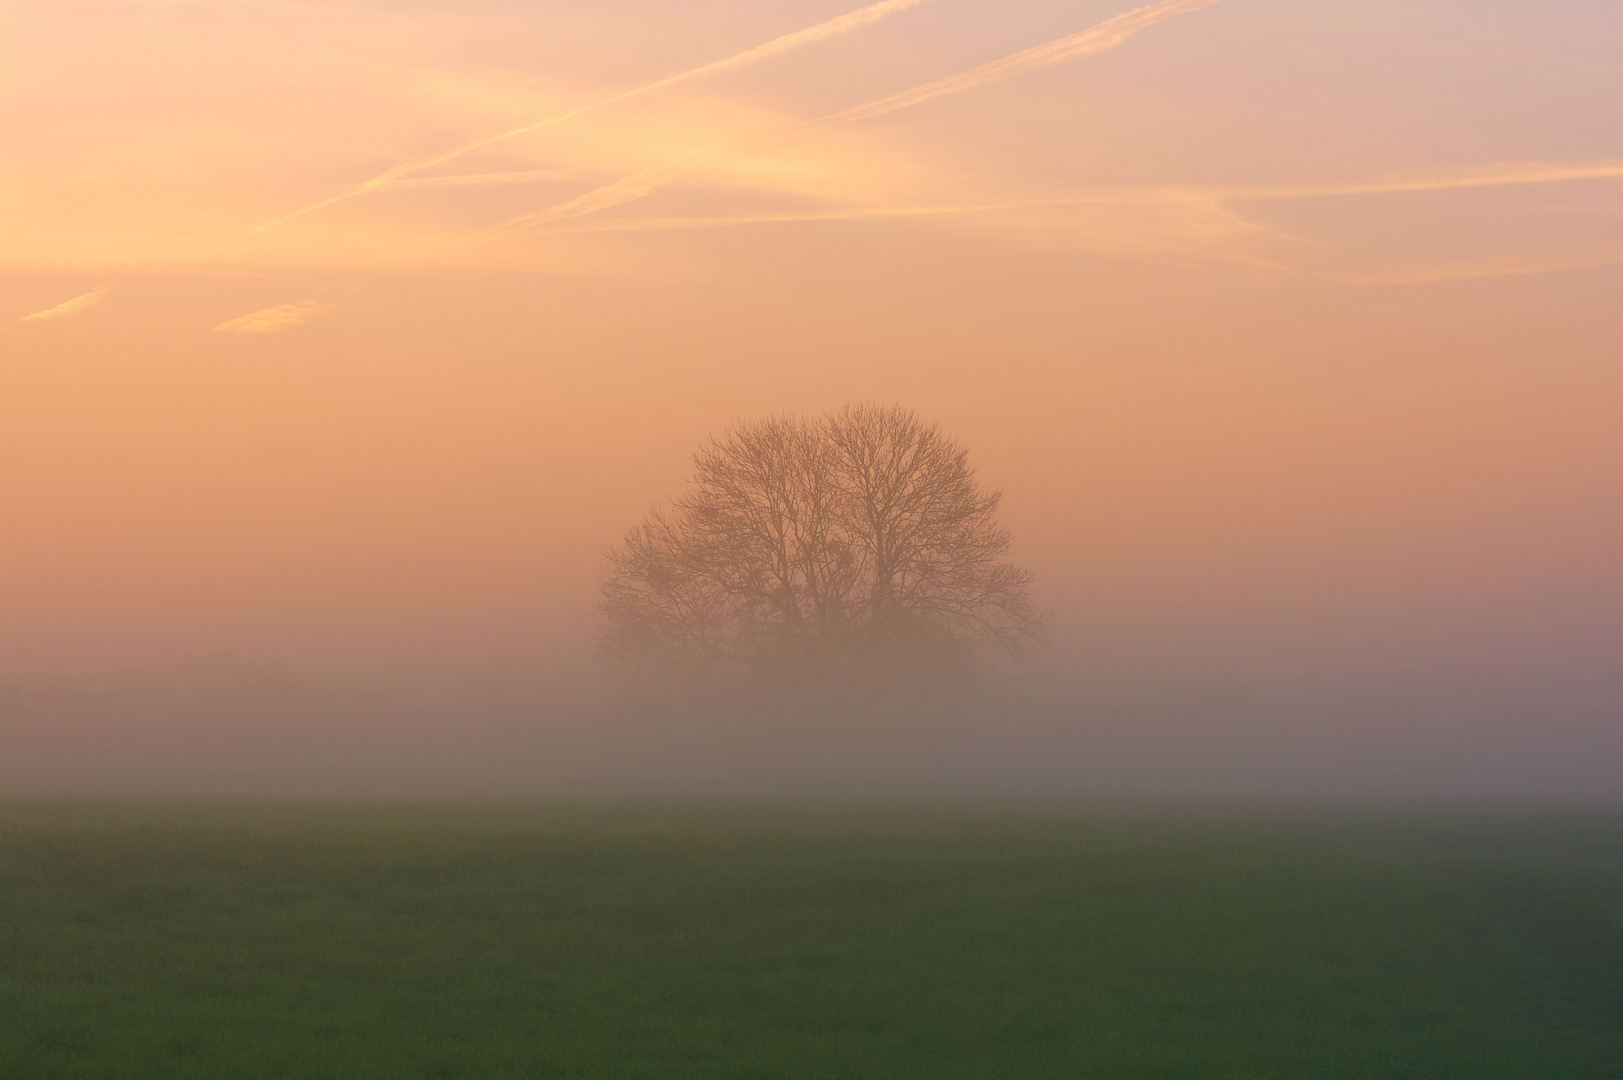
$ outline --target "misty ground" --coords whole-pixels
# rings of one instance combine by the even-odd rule
[[[1077,1077],[1617,1077],[1623,1060],[1623,811],[1200,805],[856,805],[723,802],[570,805],[52,802],[0,803],[0,1075],[38,1077]]]
[[[1256,681],[1088,676],[1036,671],[968,686],[937,679],[723,694],[668,691],[628,693],[579,676],[525,674],[348,680],[226,660],[96,677],[0,676],[0,791],[11,797],[534,798],[669,797],[949,798],[1218,797],[1616,801],[1623,798],[1622,673],[1606,672],[1375,674]]]

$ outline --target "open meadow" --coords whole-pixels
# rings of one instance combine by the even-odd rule
[[[0,1076],[36,1078],[349,1077],[1424,1077],[1615,1077],[1623,1075],[1623,814],[1597,810],[1172,807],[858,807],[712,803],[575,806],[15,803],[0,807]]]

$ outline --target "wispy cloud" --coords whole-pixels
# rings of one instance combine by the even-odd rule
[[[1166,0],[1133,10],[1078,33],[1003,58],[965,72],[824,117],[795,128],[836,125],[874,117],[946,95],[985,85],[1027,70],[1115,48],[1140,31],[1164,19],[1213,5],[1220,0]],[[578,198],[504,221],[498,228],[531,227],[566,218],[578,217],[639,199],[679,176],[706,164],[710,159],[705,151],[695,151],[678,160],[602,186]]]
[[[498,224],[497,229],[532,227],[554,221],[584,216],[638,199],[655,190],[689,169],[693,154],[677,161],[652,168],[595,189],[579,197],[536,211],[516,216]]]
[[[1623,265],[1623,248],[1532,256],[1516,256],[1498,255],[1457,262],[1416,266],[1356,275],[1345,275],[1340,279],[1349,284],[1369,286],[1428,284],[1489,278],[1519,277]]]
[[[989,199],[970,202],[873,205],[745,214],[678,217],[623,217],[561,222],[547,231],[550,236],[680,231],[803,223],[886,221],[948,222],[957,231],[990,236],[1025,247],[1081,249],[1135,259],[1207,262],[1213,260],[1283,270],[1283,266],[1250,250],[1259,242],[1288,241],[1273,230],[1241,218],[1215,199],[1191,198],[1188,192],[1162,188],[1094,189],[1064,197]]]
[[[261,224],[242,234],[245,238],[299,217],[398,182],[411,174],[440,165],[483,147],[569,121],[590,111],[705,76],[746,67],[793,50],[854,31],[924,2],[926,0],[884,0],[804,29],[790,33],[725,58],[582,105],[574,109],[468,142],[432,157],[396,166],[365,182]]]
[[[801,47],[830,39],[870,25],[890,15],[920,4],[925,0],[884,0],[808,28],[778,37],[764,44],[712,63],[623,94],[608,100],[621,100],[632,95],[666,87],[691,78],[743,68]]]
[[[1407,173],[1369,181],[1315,185],[1218,188],[1202,189],[1205,196],[1236,200],[1265,200],[1433,191],[1554,183],[1594,179],[1623,178],[1623,161],[1597,162],[1507,162]]]
[[[1083,31],[1003,58],[955,75],[918,86],[877,100],[832,114],[819,122],[829,124],[851,122],[875,117],[940,97],[989,84],[1025,71],[1116,48],[1140,31],[1162,20],[1213,5],[1219,0],[1164,0],[1158,3],[1135,9]]]
[[[734,227],[758,224],[801,223],[950,216],[1036,207],[1075,204],[1074,198],[945,205],[852,207],[822,210],[773,212],[743,215],[660,218],[643,217],[597,221],[558,231],[590,233],[619,232],[672,231]]]
[[[393,180],[387,186],[388,190],[408,190],[471,187],[493,185],[514,185],[577,178],[578,172],[558,169],[467,174]]]
[[[1155,186],[1091,189],[1066,196],[977,202],[960,204],[845,207],[817,210],[673,218],[639,218],[584,225],[569,231],[592,232],[686,230],[754,224],[944,216],[1001,211],[1082,206],[1159,203],[1217,208],[1227,202],[1260,201],[1544,184],[1590,179],[1623,178],[1623,162],[1512,162],[1408,173],[1374,180],[1297,186]],[[499,227],[536,224],[582,216],[645,194],[684,169],[686,159],[628,177],[552,208],[510,219]],[[522,177],[542,174],[514,173],[483,175]],[[479,181],[478,175],[442,179]]]
[[[105,285],[89,292],[75,297],[49,308],[24,316],[22,321],[46,321],[74,315],[100,303],[109,290],[110,286]]]
[[[590,222],[565,220],[646,191],[660,178],[654,169],[553,209],[549,218],[561,233],[624,233],[697,230],[758,225],[870,220],[959,219],[960,227],[1019,236],[1044,245],[1075,245],[1118,254],[1212,258],[1290,273],[1291,265],[1256,255],[1256,245],[1299,247],[1304,241],[1241,215],[1235,208],[1244,202],[1471,189],[1623,178],[1623,161],[1593,162],[1511,162],[1409,172],[1371,179],[1308,185],[1236,186],[1165,185],[1088,189],[1057,197],[998,199],[930,204],[872,205],[728,215],[602,219]],[[1604,265],[1617,261],[1610,251],[1526,258],[1507,256],[1345,277],[1347,284],[1387,284],[1533,274]],[[516,220],[527,223],[543,220],[539,214]]]
[[[242,334],[264,334],[273,333],[299,326],[327,310],[328,305],[315,301],[302,301],[260,310],[217,325],[214,329],[222,332]]]

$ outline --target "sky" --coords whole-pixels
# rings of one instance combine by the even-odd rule
[[[1016,790],[1597,797],[1623,796],[1623,365],[1623,8],[1608,0],[1163,0],[885,0],[665,0],[0,0],[0,790],[575,791],[739,781],[774,791],[809,745],[850,785]],[[679,781],[618,743],[584,734],[602,684],[591,612],[604,554],[648,508],[680,492],[694,447],[739,419],[858,401],[913,407],[965,441],[1054,617],[1051,649],[1020,677],[1039,703],[1004,709],[933,773],[907,754],[917,731],[877,756],[825,731],[753,773],[736,732],[696,728]]]

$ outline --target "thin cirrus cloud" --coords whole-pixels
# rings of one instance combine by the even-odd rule
[[[328,305],[315,301],[301,301],[259,310],[222,323],[213,328],[217,331],[236,334],[260,335],[275,333],[302,325],[327,310]]]
[[[586,113],[694,79],[747,67],[765,60],[866,27],[889,16],[925,2],[921,0],[884,0],[815,25],[786,34],[728,57],[585,104],[574,109],[466,143],[438,155],[394,167],[354,187],[285,214],[247,230],[241,237],[249,237],[294,219],[402,181],[412,173],[435,167],[487,146],[567,122]]]
[[[24,316],[22,320],[26,322],[48,321],[75,315],[99,304],[105,297],[111,286],[105,285],[86,293],[72,298],[49,308]]]
[[[1167,18],[1211,6],[1219,0],[1165,0],[1120,15],[1085,30],[1002,58],[944,79],[937,80],[794,127],[832,126],[872,118],[944,96],[996,82],[1018,73],[1119,47],[1135,34]],[[682,175],[712,162],[712,155],[697,150],[677,160],[607,184],[574,199],[503,221],[497,229],[531,228],[559,220],[583,216],[639,199]]]

